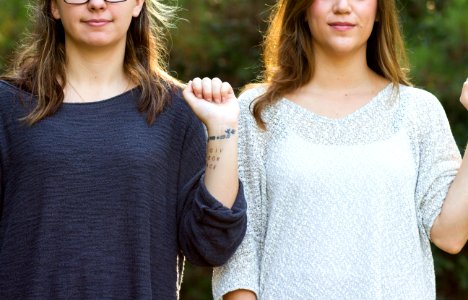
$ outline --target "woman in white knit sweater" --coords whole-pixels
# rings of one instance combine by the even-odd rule
[[[405,51],[399,28],[394,0],[279,0],[275,8],[264,46],[265,71],[263,84],[250,89],[240,96],[241,107],[239,165],[248,204],[248,228],[246,237],[234,256],[225,266],[215,269],[213,287],[215,299],[357,299],[435,299],[434,269],[430,243],[450,253],[458,253],[468,239],[468,162],[462,160],[444,111],[438,100],[428,92],[412,87],[406,75]],[[466,84],[462,103],[468,107]]]

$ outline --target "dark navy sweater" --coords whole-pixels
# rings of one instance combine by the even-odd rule
[[[74,104],[66,102],[57,113],[29,127],[19,120],[27,114],[29,95],[4,82],[0,84],[0,299],[176,299],[179,291],[184,257],[195,264],[210,266],[223,264],[235,250],[244,236],[246,224],[246,205],[241,186],[232,210],[225,207],[210,195],[203,183],[206,140],[204,128],[181,97],[174,94],[171,103],[150,127],[136,106],[140,94],[137,88],[118,96],[101,102]]]

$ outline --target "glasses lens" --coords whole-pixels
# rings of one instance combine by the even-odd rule
[[[84,4],[88,2],[90,0],[64,0],[66,3],[71,4]],[[105,0],[106,2],[115,3],[121,2],[125,2],[127,0]]]
[[[64,0],[66,3],[71,4],[83,4],[87,2],[89,0]]]

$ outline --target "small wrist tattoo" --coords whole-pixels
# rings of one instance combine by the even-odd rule
[[[223,148],[219,148],[215,147],[216,148],[209,148],[208,151],[206,161],[206,168],[209,169],[215,170],[218,162],[220,161],[220,156],[223,151]]]
[[[237,132],[235,131],[237,130],[228,128],[229,129],[225,130],[224,134],[219,136],[209,136],[208,139],[208,143],[209,141],[218,140],[229,139],[229,138]]]

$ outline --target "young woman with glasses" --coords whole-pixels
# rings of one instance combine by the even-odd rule
[[[185,256],[194,264],[210,266],[223,264],[241,242],[246,227],[245,202],[237,174],[237,124],[239,108],[230,86],[218,80],[194,80],[193,85],[202,91],[202,95],[194,95],[191,82],[184,92],[186,102],[182,97],[182,85],[165,72],[163,59],[165,53],[162,29],[172,9],[155,0],[42,0],[33,2],[34,25],[30,38],[25,41],[11,68],[0,83],[0,299],[177,299]]]

